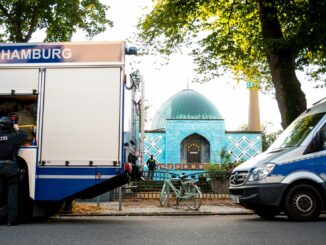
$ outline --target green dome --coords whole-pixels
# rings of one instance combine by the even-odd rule
[[[166,119],[179,120],[218,120],[223,119],[221,115],[217,109],[206,97],[199,93],[190,89],[186,89],[176,94],[168,99],[161,107],[156,113],[153,119],[151,126],[152,130],[161,129],[166,129]]]

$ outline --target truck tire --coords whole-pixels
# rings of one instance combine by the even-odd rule
[[[314,187],[310,185],[306,184],[301,184],[294,186],[290,189],[285,198],[285,211],[287,215],[291,220],[296,221],[306,221],[313,220],[318,218],[322,210],[323,205],[321,196],[318,190]]]
[[[279,209],[272,207],[260,206],[262,207],[258,207],[253,210],[255,214],[259,216],[264,219],[269,220],[271,220],[275,218],[279,213]]]
[[[29,192],[29,187],[28,174],[27,169],[24,169],[20,174],[19,182],[18,187],[19,187],[18,192],[18,205],[19,215],[20,221],[27,221],[31,219],[33,215],[33,201],[31,197],[30,199]]]
[[[58,213],[59,213],[62,208],[64,204],[64,201],[59,201],[55,202],[49,202],[45,204],[46,216],[47,217],[49,217],[54,215]]]
[[[5,224],[7,221],[7,217],[6,219],[7,213],[7,189],[5,185],[5,181],[0,177],[0,225]]]
[[[33,211],[33,201],[30,197],[29,192],[29,187],[28,172],[27,165],[24,160],[18,157],[17,160],[17,164],[19,168],[19,173],[17,177],[18,179],[18,193],[17,191],[18,199],[18,214],[19,222],[23,222],[27,221],[32,217]],[[4,220],[6,220],[7,212],[7,185],[3,180],[0,184],[0,188],[2,188],[0,199],[0,223],[3,223]]]
[[[22,159],[18,158],[17,161],[20,171],[19,177],[18,192],[18,202],[19,218],[21,222],[27,221],[31,219],[33,214],[33,201],[30,197],[29,188],[29,181],[27,165],[26,164]]]

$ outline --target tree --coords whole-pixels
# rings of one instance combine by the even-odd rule
[[[45,30],[46,34],[45,41],[69,41],[78,28],[86,32],[86,37],[91,38],[97,34],[103,32],[107,27],[112,26],[112,22],[106,18],[106,11],[109,7],[105,5],[101,4],[99,0],[13,0],[2,0],[0,3],[0,42],[28,42],[31,38],[33,33],[38,30]]]
[[[326,61],[326,1],[312,0],[218,0],[156,0],[154,7],[149,13],[140,20],[138,27],[140,31],[137,36],[138,41],[142,43],[149,53],[168,55],[178,51],[182,46],[191,47],[198,73],[203,75],[203,81],[219,76],[226,71],[230,71],[236,79],[256,83],[265,88],[273,87],[281,115],[283,129],[287,126],[300,114],[306,109],[306,102],[305,95],[301,89],[301,85],[295,73],[296,69],[306,70],[314,79],[325,73]]]
[[[266,130],[267,126],[265,124],[262,129],[262,150],[263,152],[267,150],[274,142],[277,138],[282,132],[281,130],[275,131],[274,132],[270,132]]]

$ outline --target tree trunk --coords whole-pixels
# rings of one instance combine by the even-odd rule
[[[299,115],[306,109],[306,99],[304,94],[301,89],[301,85],[295,73],[295,69],[294,60],[291,60],[291,56],[284,50],[282,50],[281,53],[268,54],[268,62],[271,70],[272,76],[272,82],[273,82],[276,94],[276,98],[279,108],[281,115],[282,123],[282,127],[285,128]]]
[[[284,39],[279,20],[278,21],[277,10],[275,4],[275,0],[259,0],[258,2],[261,25],[267,59],[272,75],[272,81],[275,89],[277,101],[281,115],[282,123],[282,127],[285,128],[298,116],[306,109],[306,100],[305,95],[301,89],[301,85],[295,73],[295,63],[296,51],[288,41]]]

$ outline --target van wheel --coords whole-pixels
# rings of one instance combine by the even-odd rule
[[[261,206],[263,207],[258,207],[253,210],[255,214],[259,216],[264,219],[270,220],[275,218],[279,213],[279,209],[272,207],[267,207]]]
[[[290,189],[285,199],[285,211],[287,215],[291,220],[298,221],[304,221],[313,220],[319,217],[322,209],[322,198],[320,194],[317,189],[310,185],[304,184],[300,184]]]

